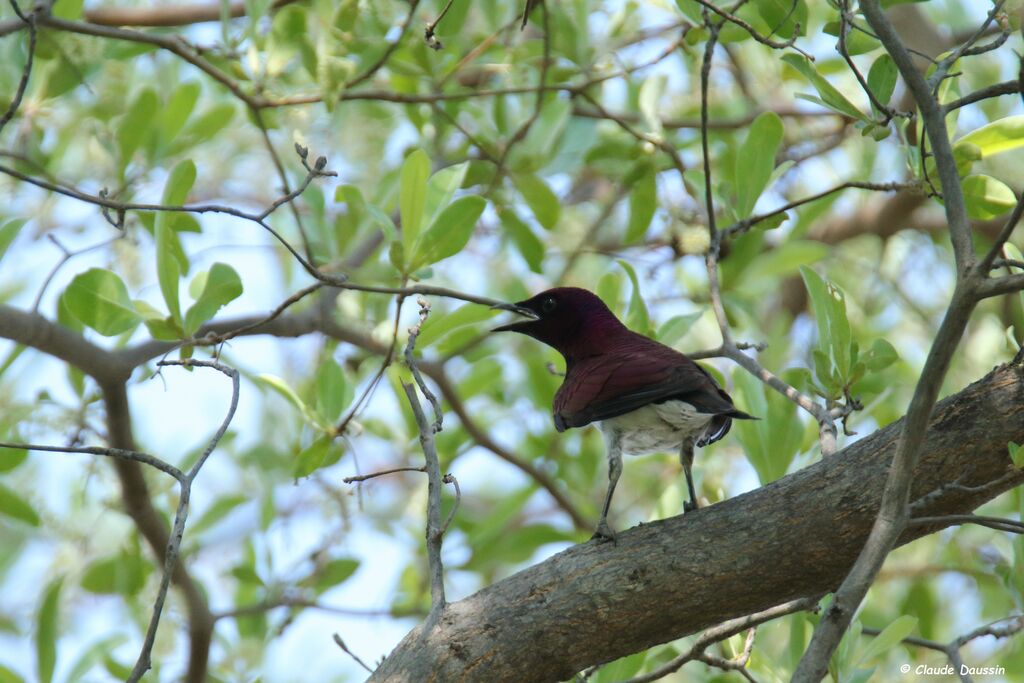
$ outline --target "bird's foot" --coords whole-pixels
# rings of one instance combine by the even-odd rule
[[[698,505],[694,501],[690,500],[686,500],[683,504],[683,512],[688,513],[692,512],[698,509]]]
[[[614,544],[617,543],[617,538],[616,534],[607,523],[606,521],[602,519],[590,541],[594,541],[598,543],[605,543],[610,542]]]

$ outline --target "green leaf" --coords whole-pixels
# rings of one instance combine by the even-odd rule
[[[194,119],[178,137],[171,149],[173,151],[178,151],[201,143],[211,139],[227,127],[233,119],[236,109],[233,103],[228,102],[215,105]]]
[[[11,471],[23,463],[28,458],[28,451],[25,449],[16,449],[4,448],[0,450],[0,474]]]
[[[1011,441],[1012,442],[1008,442],[1008,451],[1014,466],[1019,469],[1024,467],[1024,446]]]
[[[974,145],[980,150],[981,158],[985,158],[1024,146],[1024,115],[1015,115],[992,122],[965,135],[954,143],[954,152],[963,145]]]
[[[971,219],[986,220],[998,217],[1012,210],[1017,200],[1012,190],[1003,182],[986,175],[971,175],[962,179],[961,183],[968,214]]]
[[[805,266],[801,266],[800,270],[811,300],[819,332],[819,348],[825,358],[816,357],[816,362],[819,366],[819,377],[834,377],[841,382],[847,381],[850,374],[852,363],[851,343],[852,337],[846,313],[845,298],[843,292],[833,284],[822,279],[816,272]]]
[[[265,585],[264,581],[260,578],[254,567],[245,565],[238,565],[230,570],[230,574],[243,583],[261,586]]]
[[[917,618],[909,615],[904,615],[899,617],[886,627],[880,634],[870,641],[866,647],[853,658],[853,666],[858,667],[871,661],[901,643],[901,641],[912,633],[917,625]]]
[[[645,79],[639,90],[638,105],[643,119],[649,132],[658,135],[662,130],[662,124],[659,112],[659,104],[667,82],[667,75],[663,73],[655,73]]]
[[[280,378],[270,374],[261,374],[256,377],[257,381],[270,388],[284,398],[295,407],[297,408],[307,421],[318,426],[322,429],[329,429],[330,426],[320,421],[316,415],[297,393]]]
[[[620,259],[618,263],[627,274],[632,284],[632,291],[626,317],[627,327],[643,335],[650,336],[651,328],[649,314],[643,298],[635,271],[631,265],[625,261]]]
[[[742,271],[741,280],[736,285],[745,291],[763,291],[767,280],[796,273],[802,265],[813,264],[827,257],[831,251],[828,246],[816,241],[790,239],[781,243],[777,248],[764,251]]]
[[[851,56],[863,54],[880,48],[881,44],[873,35],[868,27],[862,22],[853,21],[851,29],[847,33],[845,44],[847,53]],[[839,21],[829,21],[824,24],[822,31],[827,34],[838,37],[841,27]]]
[[[180,84],[173,92],[160,114],[160,142],[165,145],[171,142],[181,131],[194,109],[201,91],[200,83],[193,81],[189,81]]]
[[[897,81],[898,71],[894,61],[888,54],[884,53],[874,61],[869,71],[867,79],[868,86],[878,101],[887,106],[892,96]],[[879,116],[882,112],[875,111]],[[873,102],[871,109],[875,110]]]
[[[770,35],[777,35],[787,39],[792,38],[795,32],[799,29],[796,35],[805,36],[808,24],[808,8],[805,0],[755,0],[755,7],[768,26]]]
[[[895,362],[899,359],[899,355],[893,346],[886,339],[876,339],[866,354],[864,355],[863,360],[868,370],[875,372],[881,371]]]
[[[36,528],[40,523],[40,518],[30,503],[23,498],[12,489],[1,483],[0,484],[0,514],[2,514],[25,523]]]
[[[317,593],[321,593],[343,582],[353,575],[360,565],[359,560],[347,558],[332,559],[313,574],[302,581],[302,585],[312,587]]]
[[[437,217],[433,224],[420,236],[410,263],[410,270],[414,271],[424,266],[433,264],[458,253],[465,247],[471,237],[476,224],[486,205],[486,201],[482,197],[473,195],[459,198],[446,207]]]
[[[561,205],[557,197],[544,180],[533,174],[519,173],[512,176],[514,184],[530,208],[538,222],[546,229],[551,230],[557,225],[561,210]]]
[[[796,416],[795,404],[776,392],[765,389],[766,385],[748,372],[738,370],[733,373],[736,403],[741,409],[760,418],[756,421],[739,420],[733,422],[733,427],[748,459],[755,470],[762,485],[783,477],[802,446],[803,426]]]
[[[386,240],[390,242],[398,238],[398,231],[391,218],[376,205],[367,203],[358,187],[351,185],[342,185],[335,189],[335,202],[346,202],[351,217],[357,224],[361,221],[364,214],[369,219],[370,223],[382,231]]]
[[[782,57],[783,61],[789,64],[808,80],[818,92],[821,98],[820,103],[842,114],[858,120],[867,120],[858,108],[854,105],[822,76],[818,73],[813,64],[804,56],[792,53],[788,53]]]
[[[144,586],[149,573],[150,565],[139,553],[123,553],[103,559],[97,560],[87,566],[81,580],[81,585],[84,590],[97,594],[117,594],[128,596],[137,594]]]
[[[405,158],[400,175],[400,184],[399,199],[402,235],[402,243],[406,254],[411,254],[421,228],[426,201],[428,178],[430,174],[430,161],[424,150],[416,149]]]
[[[738,218],[744,219],[750,216],[758,199],[766,187],[775,166],[775,159],[783,138],[784,128],[780,117],[773,112],[764,112],[753,121],[746,139],[737,153],[734,179],[737,195],[736,213]]]
[[[522,221],[514,211],[509,209],[499,211],[499,218],[504,229],[526,262],[531,271],[540,274],[542,270],[542,264],[545,253],[545,247],[542,241],[537,237],[526,223]]]
[[[239,495],[226,495],[216,500],[195,522],[189,524],[189,534],[195,536],[214,526],[237,507],[253,499],[250,495],[241,494]]]
[[[121,157],[120,169],[122,174],[130,162],[133,155],[140,145],[145,135],[151,131],[151,125],[156,115],[159,104],[159,100],[155,91],[149,88],[144,88],[134,99],[119,123],[116,134]]]
[[[171,170],[166,181],[161,203],[165,205],[180,205],[184,204],[194,184],[196,177],[196,168],[194,162],[189,159],[184,159],[175,165]],[[175,214],[166,211],[157,213],[156,223],[157,227],[163,222],[169,221]]]
[[[104,655],[124,644],[129,639],[123,634],[116,634],[97,641],[88,647],[80,656],[69,672],[63,683],[76,683],[84,678],[92,668],[102,662]],[[0,683],[4,683],[3,675],[0,675]]]
[[[466,304],[449,313],[434,311],[423,326],[417,340],[417,349],[424,349],[454,330],[490,319],[497,313],[493,309],[476,304]]]
[[[672,346],[688,333],[691,328],[703,315],[703,311],[699,311],[688,314],[675,316],[666,321],[659,329],[656,336],[658,341],[668,346]]]
[[[27,219],[12,219],[0,224],[0,260],[2,260],[7,250],[20,231],[27,221]]]
[[[624,243],[630,244],[640,240],[646,232],[654,216],[657,206],[656,172],[653,166],[648,165],[641,176],[633,183],[629,197],[629,216]]]
[[[305,477],[322,467],[337,461],[337,456],[330,460],[328,457],[333,441],[330,435],[324,434],[314,440],[309,446],[298,454],[293,471],[293,476],[297,478]]]
[[[196,301],[188,310],[185,317],[184,328],[187,335],[191,336],[204,323],[209,320],[225,305],[240,296],[243,291],[243,285],[237,273],[231,266],[221,263],[214,263],[205,278],[205,282],[201,293]]]
[[[0,683],[24,683],[24,679],[19,675],[9,668],[1,664],[0,665]]]
[[[157,214],[154,227],[156,242],[158,282],[172,318],[177,324],[183,325],[180,307],[179,292],[179,280],[182,274],[188,270],[187,260],[176,233],[172,229],[175,213],[163,211]],[[184,204],[196,178],[196,168],[191,160],[186,159],[175,165],[168,175],[161,202],[165,205],[175,206]]]
[[[184,327],[184,322],[181,314],[179,284],[181,273],[179,262],[175,256],[175,245],[178,241],[178,237],[166,223],[158,221],[155,227],[157,270],[158,280],[163,297],[170,313],[171,320],[179,327]]]
[[[141,321],[131,301],[126,287],[119,277],[111,271],[97,268],[93,268],[76,276],[65,291],[62,298],[68,310],[82,323],[105,336],[115,336],[131,330]]]
[[[84,0],[57,0],[54,4],[52,10],[53,16],[63,19],[74,20],[81,18],[83,12]]]
[[[316,377],[316,392],[318,412],[325,422],[333,424],[339,420],[343,410],[352,401],[353,391],[341,368],[331,357],[321,364]]]
[[[464,162],[443,169],[434,174],[429,178],[424,208],[425,224],[430,225],[435,223],[442,210],[449,205],[455,193],[462,185],[469,166],[469,162]]]
[[[36,646],[37,675],[40,683],[51,683],[56,662],[57,654],[58,619],[59,597],[63,582],[63,577],[58,577],[51,582],[44,591],[42,601],[37,615]]]

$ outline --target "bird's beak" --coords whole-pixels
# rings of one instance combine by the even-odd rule
[[[518,321],[497,327],[492,330],[493,332],[506,331],[521,331],[523,326],[539,319],[538,315],[530,309],[525,307],[518,303],[513,304],[507,303],[492,305],[492,309],[509,311],[528,318],[525,320]]]

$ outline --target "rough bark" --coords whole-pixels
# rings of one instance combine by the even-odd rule
[[[562,681],[591,665],[606,662],[796,598],[820,596],[838,586],[854,561],[872,525],[903,420],[882,429],[824,460],[759,489],[689,514],[645,525],[620,533],[617,545],[585,542],[448,606],[438,624],[427,630],[421,625],[408,634],[370,679],[374,681]],[[1002,367],[935,406],[910,497],[916,499],[953,482],[983,490],[949,489],[919,513],[930,516],[967,513],[1024,479],[1009,459],[1007,441],[1024,441],[1024,368],[1020,356],[1014,364]],[[899,541],[904,544],[938,529],[912,525]]]

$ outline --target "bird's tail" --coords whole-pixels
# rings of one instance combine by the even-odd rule
[[[748,414],[733,407],[730,411],[718,414],[711,420],[701,437],[696,441],[696,446],[703,447],[721,439],[729,432],[732,423],[732,419],[737,419],[756,420],[760,418]]]

